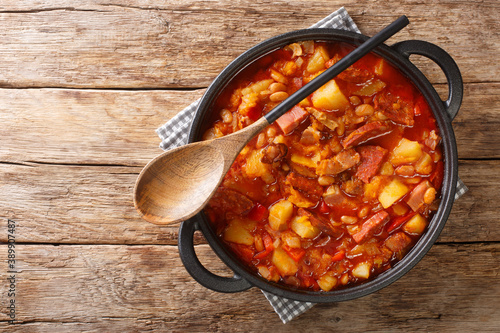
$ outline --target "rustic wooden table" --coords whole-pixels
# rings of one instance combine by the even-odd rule
[[[0,332],[10,332],[225,331],[235,332],[260,331],[437,331],[441,332],[500,331],[500,217],[500,157],[499,4],[498,0],[471,1],[449,1],[439,0],[361,1],[350,4],[340,1],[146,1],[118,0],[81,2],[76,0],[4,1],[0,3],[0,243]],[[465,87],[463,106],[453,124],[458,143],[460,176],[471,190],[456,202],[444,231],[427,256],[410,272],[394,284],[374,294],[348,302],[318,305],[284,326],[260,291],[254,288],[238,294],[217,294],[197,284],[186,272],[177,254],[177,227],[161,227],[141,221],[132,204],[132,191],[137,175],[145,164],[160,152],[155,130],[201,94],[221,69],[244,50],[269,37],[295,29],[305,28],[344,5],[364,34],[371,35],[403,13],[409,17],[411,25],[387,43],[419,38],[439,45],[452,55],[462,71]],[[437,65],[418,57],[411,57],[445,99],[447,81]],[[200,235],[195,248],[205,265],[221,275],[229,273]],[[15,314],[15,324],[9,324],[11,314]],[[8,241],[16,248],[9,253]]]

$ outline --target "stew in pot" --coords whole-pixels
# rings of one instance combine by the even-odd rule
[[[373,54],[369,54],[295,106],[257,136],[242,150],[205,210],[217,234],[239,259],[265,279],[301,289],[330,291],[362,283],[389,269],[409,251],[426,229],[431,217],[438,207],[443,170],[440,136],[435,120],[422,94],[400,73],[385,60]],[[252,123],[268,112],[295,91],[350,52],[353,47],[348,44],[307,41],[294,43],[261,58],[237,76],[225,89],[213,106],[213,117],[202,138],[209,139],[232,133]]]

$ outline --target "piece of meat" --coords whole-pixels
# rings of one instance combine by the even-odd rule
[[[303,131],[299,142],[302,144],[307,145],[318,145],[320,141],[321,135],[321,133],[313,127],[309,126]]]
[[[285,180],[285,184],[289,184],[291,186],[295,189],[301,192],[305,197],[310,199],[311,201],[316,202],[321,198],[323,191],[322,187],[318,184],[317,180],[307,178],[295,172],[290,172],[287,176]]]
[[[346,149],[348,150],[343,150],[333,157],[333,158],[320,161],[316,170],[317,175],[335,175],[340,173],[356,165],[360,162],[360,155],[353,149]]]
[[[291,169],[301,175],[306,177],[313,178],[317,177],[317,176],[314,169],[308,167],[300,164],[289,161],[288,164]]]
[[[275,121],[279,126],[285,135],[291,133],[300,123],[306,119],[309,114],[304,109],[297,105],[296,105]]]
[[[388,93],[386,94],[380,94],[375,97],[374,102],[375,111],[379,111],[388,118],[396,123],[405,125],[410,126],[414,126],[414,108],[412,103],[404,101],[393,94]]]
[[[435,150],[441,139],[434,129],[429,134],[429,136],[425,139],[424,144],[432,150]]]
[[[377,232],[389,221],[389,214],[383,210],[376,213],[363,223],[361,230],[356,233],[352,236],[355,241],[359,244],[363,243],[373,236]]]
[[[387,133],[392,131],[393,127],[389,121],[375,121],[366,124],[358,128],[352,132],[345,138],[341,142],[345,149],[353,147],[358,145],[371,139]]]
[[[264,148],[263,155],[261,159],[261,163],[271,164],[275,162],[278,162],[282,160],[286,157],[288,151],[288,147],[284,144],[283,143],[279,143],[277,144],[271,144]]]
[[[327,206],[334,210],[347,209],[352,209],[350,210],[356,209],[357,203],[348,197],[343,193],[338,185],[331,185],[324,194],[323,199]]]
[[[301,77],[294,77],[292,80],[292,87],[294,90],[295,91],[299,89],[303,86],[303,78]]]
[[[439,160],[436,164],[434,171],[432,173],[429,178],[430,181],[435,188],[439,188],[441,187],[444,175],[444,164],[442,160]]]
[[[311,107],[307,107],[306,110],[310,113],[322,124],[327,127],[331,130],[335,130],[339,125],[338,120],[339,119],[330,112],[327,112],[321,111]]]
[[[364,83],[370,80],[374,77],[374,74],[367,70],[351,66],[345,70],[338,75],[337,78],[341,79],[347,82],[359,84],[357,83]]]
[[[326,68],[329,68],[339,61],[341,58],[342,57],[338,54],[336,54],[326,62],[325,65]]]
[[[335,227],[332,225],[328,219],[303,208],[299,208],[297,212],[297,216],[307,216],[312,225],[318,228],[323,232],[327,234],[336,239],[342,236],[343,232],[341,228]]]
[[[379,146],[361,146],[357,148],[357,152],[360,154],[360,163],[358,166],[355,176],[361,180],[365,183],[369,183],[370,180],[378,171],[383,162],[384,159],[387,154],[387,150]]]
[[[411,238],[402,232],[398,232],[388,237],[384,243],[385,246],[389,249],[395,253],[406,250],[407,248],[411,243]]]
[[[341,187],[344,192],[350,195],[355,196],[361,195],[364,191],[364,186],[363,182],[358,179],[354,178],[342,182]]]
[[[425,194],[428,189],[433,187],[432,186],[431,184],[427,179],[416,186],[411,192],[408,196],[406,200],[407,204],[411,207],[413,211],[418,211],[419,208],[425,204],[424,200]]]
[[[254,206],[254,202],[246,196],[234,190],[222,187],[220,186],[208,204],[212,207],[227,209],[229,208],[231,211],[239,215],[243,214],[251,210]]]

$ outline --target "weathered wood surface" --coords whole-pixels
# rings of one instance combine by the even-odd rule
[[[160,138],[155,134],[156,129],[197,98],[201,97],[203,90],[189,91],[138,91],[51,89],[0,89],[0,120],[3,125],[0,129],[1,144],[0,149],[0,162],[21,162],[28,161],[48,163],[88,165],[93,164],[105,165],[144,166],[148,161],[161,152],[159,148]]]
[[[494,331],[500,326],[500,309],[497,305],[500,284],[493,283],[500,273],[500,246],[496,244],[435,245],[429,253],[412,271],[390,286],[372,295],[352,301],[318,306],[284,326],[258,289],[235,294],[217,294],[198,285],[184,270],[174,246],[58,246],[28,245],[18,246],[17,317],[23,323],[9,326],[2,318],[0,325],[1,332],[61,332],[76,331],[99,332],[110,330],[131,332],[147,330],[185,332],[255,332],[265,327],[266,331],[286,332],[295,331],[328,331],[351,332],[378,331],[403,331],[407,332],[426,331],[453,332],[462,331]],[[199,256],[204,264],[218,274],[228,275],[227,271],[206,244],[198,247]],[[7,303],[3,298],[0,302],[0,313],[5,314]],[[2,282],[0,289],[2,295],[6,294],[6,285]],[[0,246],[0,254],[5,252],[6,246]],[[5,263],[1,262],[0,268],[5,271]]]
[[[496,0],[472,1],[368,1],[348,3],[337,1],[163,1],[121,0],[77,2],[73,0],[7,1],[0,3],[0,186],[0,242],[7,241],[7,217],[17,221],[17,325],[8,325],[6,313],[6,245],[0,245],[0,332],[14,332],[201,331],[237,332],[258,331],[375,331],[498,332],[500,328],[498,300],[500,296],[499,272],[500,150],[499,12],[500,4]],[[363,32],[369,36],[400,15],[407,14],[412,24],[387,43],[419,38],[439,45],[453,56],[462,71],[465,87],[463,106],[453,124],[459,152],[459,174],[471,190],[456,203],[438,242],[416,268],[391,286],[375,294],[357,300],[316,307],[284,326],[258,289],[231,295],[214,293],[198,285],[184,269],[177,254],[177,228],[152,225],[140,219],[132,206],[132,189],[140,169],[161,150],[154,130],[203,93],[210,82],[230,61],[251,46],[280,33],[308,27],[343,4]],[[411,58],[446,99],[446,78],[435,63],[417,56]],[[218,261],[201,236],[196,235],[197,250],[204,264],[217,273],[228,274],[228,269]]]
[[[0,211],[4,216],[19,220],[21,231],[20,239],[27,242],[98,243],[175,244],[177,228],[153,226],[141,220],[132,206],[132,191],[135,180],[142,167],[161,151],[158,147],[159,139],[154,130],[193,100],[201,96],[204,90],[184,91],[119,91],[56,89],[1,89],[0,94],[0,111],[2,144],[0,148],[0,180]],[[500,157],[500,133],[497,129],[500,125],[498,83],[466,84],[463,107],[454,122],[460,160],[460,175],[471,189],[467,196],[457,202],[442,237],[443,241],[465,241],[469,240],[498,241],[500,232],[494,227],[498,221],[499,204],[496,198],[500,184],[498,176],[499,162],[481,160]],[[440,92],[446,87],[438,86]],[[0,240],[7,236],[0,234]]]
[[[28,163],[24,165],[0,165],[0,215],[15,220],[18,225],[18,242],[54,243],[117,244],[176,244],[178,227],[153,225],[141,219],[133,207],[132,190],[140,168],[135,167],[84,166],[38,164]],[[461,161],[459,168],[461,177],[471,190],[456,202],[446,226],[441,235],[440,242],[500,241],[499,219],[500,203],[495,193],[499,193],[500,183],[500,161]],[[7,221],[4,219],[0,221],[0,230],[6,230]],[[0,240],[4,241],[8,238],[5,233],[0,232]]]
[[[68,87],[107,88],[206,87],[220,70],[244,50],[272,36],[289,31],[308,27],[339,7],[344,5],[364,33],[370,36],[399,15],[407,14],[412,24],[388,43],[409,39],[420,39],[435,43],[447,50],[456,60],[463,72],[465,82],[496,81],[500,65],[491,59],[498,59],[500,26],[498,19],[499,4],[497,0],[475,1],[431,1],[427,2],[399,1],[373,1],[351,2],[318,0],[313,2],[295,1],[142,1],[59,1],[48,0],[44,1],[4,1],[0,6],[0,24],[8,28],[0,32],[2,61],[0,65],[0,87]],[[428,70],[430,81],[443,80],[443,76]],[[424,64],[424,70],[432,68]]]
[[[161,152],[158,147],[160,141],[154,130],[160,126],[193,101],[202,96],[204,90],[183,91],[173,90],[138,91],[102,90],[47,89],[0,89],[0,121],[2,125],[0,129],[0,162],[22,163],[27,161],[47,163],[70,164],[89,164],[131,166],[142,167],[151,159]],[[500,107],[500,83],[478,83],[465,85],[463,105],[453,123],[458,144],[459,158],[463,159],[492,158],[500,158],[499,144],[500,140],[500,118],[498,114]],[[447,87],[437,84],[438,91],[444,96]]]

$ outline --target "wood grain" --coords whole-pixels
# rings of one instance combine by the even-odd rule
[[[0,161],[16,163],[30,161],[50,163],[89,165],[90,164],[134,166],[143,166],[151,159],[162,152],[158,147],[160,142],[155,130],[184,108],[202,95],[203,91],[116,91],[94,90],[52,89],[0,89],[0,98],[3,102],[0,106],[0,121],[4,124],[0,128],[2,143],[0,147]]]
[[[93,164],[141,167],[162,151],[158,147],[160,142],[155,130],[193,101],[202,96],[204,90],[184,91],[117,91],[95,90],[53,89],[0,89],[0,120],[2,124],[0,128],[0,162],[9,162],[20,163],[28,161],[47,163],[72,164]],[[499,142],[500,110],[500,83],[466,84],[463,104],[457,117],[453,123],[458,146],[459,158],[463,159],[492,158],[500,158]],[[444,96],[447,87],[437,84],[438,91]]]
[[[6,244],[0,244],[0,332],[140,332],[246,332],[250,331],[379,332],[498,332],[500,328],[499,296],[500,236],[498,225],[500,174],[500,81],[498,0],[424,0],[343,2],[338,0],[292,1],[97,0],[87,1],[63,0],[5,0],[0,5],[0,153],[0,243],[7,242],[7,217],[16,221],[17,290],[17,325],[7,325]],[[319,305],[284,326],[258,289],[236,294],[218,294],[199,285],[186,273],[177,254],[177,226],[158,226],[142,221],[132,205],[132,187],[142,167],[161,151],[155,129],[201,95],[216,75],[234,58],[257,43],[281,33],[308,27],[344,4],[362,32],[370,36],[402,14],[408,15],[411,25],[387,43],[416,38],[435,43],[450,53],[461,69],[465,83],[464,103],[453,124],[458,144],[460,176],[471,190],[457,201],[436,245],[413,270],[394,284],[370,296],[349,302]],[[417,55],[410,58],[422,70],[445,100],[447,95],[446,78],[436,64]],[[230,275],[198,232],[195,247],[203,263],[217,274]]]
[[[392,285],[376,293],[353,301],[318,305],[284,327],[260,291],[256,289],[234,294],[219,294],[203,288],[190,277],[181,264],[175,246],[59,246],[19,245],[16,304],[18,325],[6,325],[6,298],[0,300],[0,329],[4,332],[22,332],[105,331],[111,327],[129,332],[147,330],[177,332],[241,332],[258,331],[265,322],[266,330],[281,332],[313,330],[323,332],[335,330],[344,332],[387,331],[387,322],[391,323],[390,330],[455,332],[460,331],[493,331],[500,326],[500,310],[497,305],[500,289],[496,280],[500,271],[500,248],[498,244],[471,244],[467,245],[435,245],[426,257],[409,273]],[[204,264],[218,274],[227,275],[228,271],[205,244],[197,247],[197,252]],[[5,295],[7,284],[1,283],[0,292]],[[0,267],[4,272],[6,263],[2,260]],[[6,248],[4,244],[0,249],[0,253],[5,253]]]
[[[15,220],[18,224],[18,242],[51,243],[118,244],[177,244],[177,226],[157,226],[142,220],[134,209],[132,190],[140,169],[136,167],[84,166],[38,164],[31,163],[24,165],[0,164],[0,215],[5,218],[0,220],[0,230],[6,230],[6,217]],[[497,199],[500,187],[500,161],[462,161],[459,167],[461,179],[470,187],[470,192],[455,202],[452,213],[441,235],[440,241],[445,242],[500,241],[500,231],[497,227],[499,220],[500,203]],[[0,233],[0,241],[6,241],[7,237],[5,233]]]
[[[206,87],[223,67],[248,48],[270,37],[289,31],[308,27],[344,4],[363,33],[372,35],[402,14],[408,14],[411,25],[387,43],[410,39],[419,39],[438,44],[454,57],[462,71],[466,82],[497,81],[498,63],[499,41],[498,1],[444,1],[415,4],[409,1],[351,2],[318,0],[307,4],[306,12],[303,1],[167,1],[86,1],[40,1],[12,1],[1,4],[0,23],[9,28],[0,31],[2,61],[0,65],[0,87],[152,88],[183,87]],[[426,61],[416,61],[432,82],[444,82],[444,76]]]

